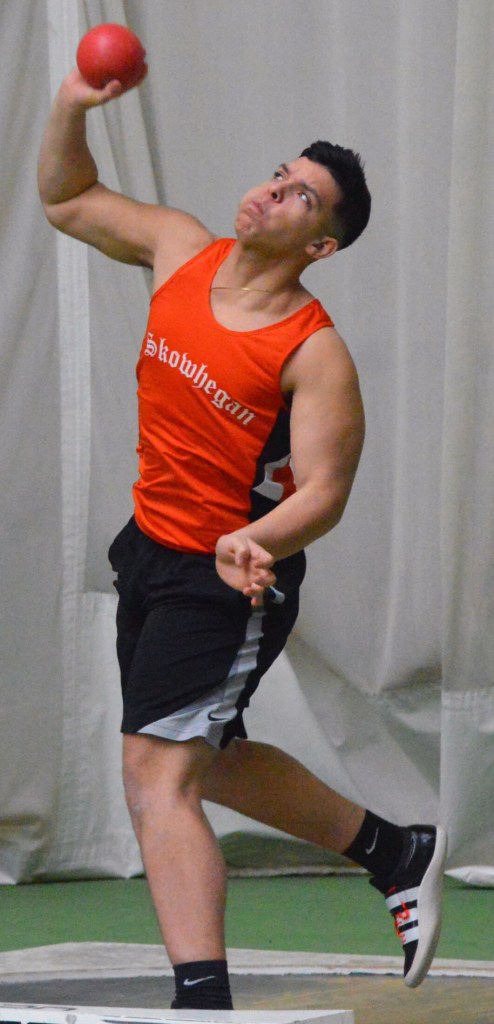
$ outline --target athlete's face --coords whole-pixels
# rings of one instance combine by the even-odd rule
[[[244,242],[257,244],[269,250],[308,252],[314,259],[319,255],[329,255],[327,243],[323,251],[316,250],[315,245],[330,236],[330,229],[332,210],[340,195],[338,186],[327,169],[305,157],[301,157],[288,164],[281,164],[270,180],[250,190],[240,202],[235,224],[238,237]],[[333,252],[336,247],[335,243],[329,247]]]

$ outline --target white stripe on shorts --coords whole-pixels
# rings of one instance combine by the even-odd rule
[[[251,672],[256,668],[260,644],[263,633],[263,625],[264,609],[254,609],[247,623],[245,638],[237,654],[226,680],[217,687],[192,703],[140,729],[139,733],[182,742],[195,737],[202,737],[210,744],[219,749],[226,723],[232,720],[236,714],[236,704]]]

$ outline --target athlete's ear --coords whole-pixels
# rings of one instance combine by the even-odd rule
[[[323,238],[313,241],[306,247],[306,251],[312,260],[317,260],[327,258],[333,254],[338,248],[338,241],[334,237],[328,236],[324,236]]]

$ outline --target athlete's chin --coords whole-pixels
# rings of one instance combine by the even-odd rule
[[[236,218],[235,225],[235,230],[238,240],[251,240],[259,235],[259,228],[251,218],[240,215]]]

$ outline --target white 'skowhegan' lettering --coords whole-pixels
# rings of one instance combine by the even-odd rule
[[[215,408],[227,412],[244,425],[248,424],[253,419],[255,415],[251,410],[243,406],[229,395],[226,391],[218,386],[216,381],[209,377],[207,364],[201,364],[193,363],[188,357],[188,353],[182,353],[174,349],[170,350],[165,338],[159,338],[159,345],[154,339],[153,332],[148,332],[143,355],[151,357],[157,357],[159,361],[168,364],[171,368],[176,369],[191,382],[194,389],[201,389],[210,399]]]

